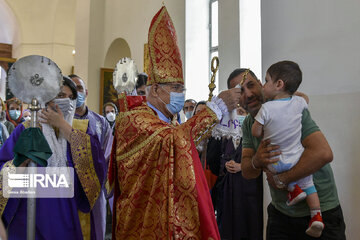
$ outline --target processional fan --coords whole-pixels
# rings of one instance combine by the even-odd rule
[[[113,75],[113,85],[118,94],[119,112],[125,112],[136,106],[138,106],[146,100],[145,96],[136,96],[136,91],[135,89],[138,73],[137,67],[135,63],[131,58],[126,57],[120,59],[116,65]]]
[[[30,128],[25,129],[21,134],[14,149],[15,157],[14,162],[15,166],[20,165],[25,159],[31,159],[29,165],[29,174],[36,174],[36,163],[47,166],[47,159],[52,155],[51,150],[46,141],[44,136],[38,126],[38,111],[48,102],[56,97],[60,91],[62,83],[62,73],[58,66],[51,60],[43,56],[31,55],[19,59],[10,68],[7,76],[9,87],[14,96],[18,98],[25,103],[30,104],[31,117]],[[31,240],[35,239],[36,203],[36,194],[31,196],[27,200],[27,239]],[[21,138],[25,140],[30,147],[26,147],[27,151],[16,151]]]
[[[131,58],[125,57],[126,58],[121,58],[116,65],[115,68],[113,75],[113,83],[114,87],[118,93],[119,94],[124,93],[124,92],[128,95],[132,94],[135,88],[138,72],[137,67],[135,63]]]

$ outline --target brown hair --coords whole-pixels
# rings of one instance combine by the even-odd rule
[[[103,114],[105,117],[106,113],[105,115],[105,110],[106,106],[110,106],[114,108],[115,110],[115,114],[117,115],[118,114],[118,110],[116,105],[115,104],[111,102],[108,102],[104,104],[103,109]]]
[[[290,61],[280,61],[270,66],[267,72],[270,76],[273,82],[274,81],[275,82],[280,79],[284,82],[285,86],[284,88],[289,94],[293,94],[297,90],[300,85],[302,81],[302,73],[297,63]]]
[[[10,99],[9,98],[6,102],[6,104],[7,110],[9,108],[10,104],[14,103],[20,106],[22,106],[22,103],[20,99],[14,97]]]
[[[229,90],[230,88],[230,84],[231,80],[238,76],[239,75],[247,71],[248,69],[248,71],[252,77],[255,77],[253,78],[258,79],[254,73],[254,72],[249,69],[245,68],[238,68],[234,70],[229,76],[227,82],[227,86]]]
[[[22,101],[19,99],[15,97],[12,98],[7,100],[6,103],[6,114],[7,120],[11,122],[16,127],[20,122],[21,124],[22,118]],[[20,114],[19,118],[15,120],[11,119],[9,112],[9,108],[10,104],[12,104],[14,103],[20,106]]]

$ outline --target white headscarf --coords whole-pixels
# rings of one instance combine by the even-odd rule
[[[53,127],[47,124],[42,124],[42,130],[45,137],[53,153],[51,157],[48,160],[48,167],[67,167],[67,141],[61,133],[60,134],[58,138],[57,138],[54,130]],[[76,108],[75,109],[76,104],[76,100],[77,99],[73,100],[70,99],[70,107],[68,111],[69,112],[63,113],[65,121],[69,123],[72,127],[72,124]]]

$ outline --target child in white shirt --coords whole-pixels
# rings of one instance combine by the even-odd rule
[[[302,112],[307,106],[306,101],[301,97],[292,95],[296,92],[302,80],[302,74],[298,64],[290,61],[283,61],[274,64],[268,69],[263,88],[264,95],[268,102],[264,103],[255,118],[255,121],[252,127],[252,135],[256,137],[263,137],[263,139],[271,139],[271,144],[280,146],[281,155],[279,156],[280,160],[267,166],[268,170],[275,174],[287,171],[297,164],[304,150],[301,142]],[[311,214],[311,220],[309,226],[305,233],[313,237],[319,237],[324,227],[321,215],[320,203],[317,192],[312,179],[311,175],[289,184],[287,190],[289,191],[287,205],[292,206],[306,198]]]

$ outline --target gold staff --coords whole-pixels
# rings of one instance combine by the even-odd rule
[[[215,81],[216,72],[218,71],[219,65],[219,61],[218,57],[214,56],[212,59],[211,64],[211,68],[212,74],[210,83],[208,86],[210,91],[208,101],[210,102],[213,96],[212,91],[216,88]],[[200,132],[200,135],[194,142],[196,146],[204,139],[207,137],[208,133],[210,133],[215,126],[217,124],[213,124],[209,129]],[[214,65],[215,62],[215,67]]]
[[[208,101],[212,101],[211,100],[213,96],[212,92],[216,87],[215,82],[216,72],[218,71],[219,65],[219,61],[218,57],[214,56],[211,61],[211,68],[212,74],[210,84],[208,86],[210,91]],[[214,64],[216,61],[216,65],[214,67]]]

